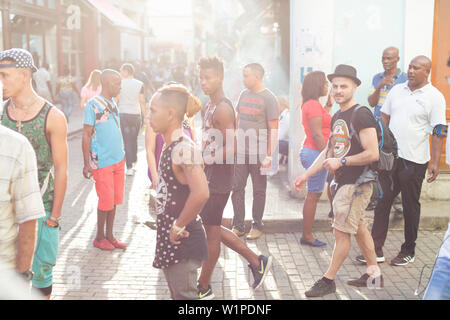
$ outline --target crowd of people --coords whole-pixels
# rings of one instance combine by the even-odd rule
[[[134,175],[139,131],[144,124],[149,179],[156,194],[156,243],[153,267],[163,271],[173,300],[214,299],[211,278],[219,257],[222,243],[246,259],[253,277],[252,289],[256,290],[262,285],[274,262],[270,253],[255,253],[241,238],[251,241],[262,237],[268,175],[273,174],[274,164],[285,163],[289,150],[289,105],[286,100],[273,94],[264,84],[265,69],[258,63],[247,64],[242,70],[244,89],[235,106],[224,92],[223,83],[226,76],[223,61],[218,57],[212,56],[199,59],[197,82],[209,101],[204,105],[179,78],[173,77],[154,90],[146,106],[146,85],[132,64],[125,63],[116,69],[94,70],[81,91],[81,106],[84,111],[82,150],[84,163],[83,177],[94,180],[98,198],[97,213],[97,232],[92,246],[107,252],[128,247],[114,236],[115,209],[124,202],[125,177]],[[375,111],[358,104],[354,97],[361,83],[355,67],[339,64],[331,75],[316,70],[306,75],[302,88],[302,124],[306,137],[299,156],[305,172],[295,180],[293,187],[301,192],[306,184],[307,194],[303,209],[303,229],[299,244],[322,248],[328,244],[314,237],[313,227],[318,201],[325,188],[329,197],[335,242],[331,262],[327,272],[304,294],[308,297],[319,297],[336,292],[335,277],[349,253],[351,236],[355,237],[362,254],[355,259],[367,265],[367,271],[360,278],[349,280],[347,284],[358,287],[383,288],[384,280],[379,264],[386,260],[382,250],[388,232],[389,216],[395,198],[401,193],[405,225],[404,232],[405,240],[397,256],[390,261],[393,266],[404,266],[414,261],[420,214],[420,198],[422,183],[428,170],[427,182],[432,183],[439,175],[439,161],[447,131],[445,98],[428,80],[432,63],[426,56],[418,56],[410,62],[407,75],[398,68],[399,50],[392,47],[384,51],[382,60],[385,72],[375,75],[368,101]],[[73,96],[79,95],[69,72],[65,71],[56,91],[65,106],[61,112],[49,102],[52,90],[47,75],[36,66],[31,54],[22,48],[0,52],[0,74],[5,100],[2,105],[0,133],[0,168],[0,187],[6,199],[0,203],[0,218],[4,227],[0,228],[0,259],[9,269],[13,269],[48,299],[52,292],[52,271],[57,259],[61,213],[68,177],[67,121],[75,105]],[[245,189],[250,175],[253,188],[252,227],[248,232],[245,227]],[[231,197],[235,217],[230,229],[222,224],[224,208]],[[374,223],[370,233],[365,220],[366,207],[376,198]],[[425,298],[450,298],[448,290],[429,290]],[[201,111],[202,137],[196,135],[192,120]],[[37,73],[44,84],[35,84],[42,96],[32,88]],[[431,287],[444,275],[433,273]],[[333,116],[329,111],[335,102],[340,108]],[[318,100],[327,96],[325,107]]]

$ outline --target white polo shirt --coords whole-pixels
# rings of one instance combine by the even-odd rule
[[[412,92],[408,86],[408,82],[395,86],[388,94],[386,101],[381,110],[382,113],[390,116],[390,124],[389,126],[397,141],[399,149],[399,157],[418,164],[424,164],[431,160],[430,151],[429,135],[433,133],[433,128],[439,124],[446,125],[446,102],[443,94],[430,84],[423,87]]]
[[[446,162],[449,166],[450,164],[450,138],[447,138],[446,151]],[[450,128],[450,123],[448,125]]]

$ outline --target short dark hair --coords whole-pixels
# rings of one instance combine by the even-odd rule
[[[303,82],[301,94],[303,99],[303,104],[310,100],[318,100],[323,94],[324,87],[327,80],[324,72],[320,71],[315,71],[308,73],[305,77]]]
[[[199,69],[203,70],[208,69],[213,69],[220,75],[224,75],[224,64],[222,59],[217,56],[211,56],[209,57],[203,57],[199,59],[198,65]]]
[[[128,74],[133,75],[135,74],[135,69],[133,65],[129,63],[126,63],[122,65],[120,70],[124,70],[128,72]]]
[[[167,85],[159,89],[157,92],[161,94],[160,100],[161,98],[166,105],[175,109],[180,120],[183,120],[185,115],[189,118],[191,118],[201,110],[202,106],[201,101],[196,97],[191,94],[184,85],[178,84],[170,84],[172,85]]]
[[[258,63],[252,63],[245,66],[244,69],[247,68],[251,70],[253,72],[259,74],[261,78],[263,78],[265,73],[265,71],[262,65]]]
[[[176,111],[179,119],[184,119],[184,115],[186,114],[187,96],[187,95],[181,92],[165,90],[161,90],[161,98],[167,106],[173,107]]]
[[[107,81],[113,77],[121,77],[120,72],[119,74],[116,70],[110,69],[106,69],[102,71],[101,76],[101,81],[102,85],[105,85]]]

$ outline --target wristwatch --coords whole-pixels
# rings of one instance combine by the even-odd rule
[[[344,168],[347,164],[347,161],[345,157],[341,158],[341,163],[343,166]]]
[[[33,279],[34,275],[33,271],[31,270],[27,270],[26,272],[19,274],[27,281],[31,281]]]

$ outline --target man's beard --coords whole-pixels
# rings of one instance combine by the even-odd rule
[[[345,105],[349,103],[353,98],[354,97],[350,97],[341,102],[338,102],[339,105]]]

